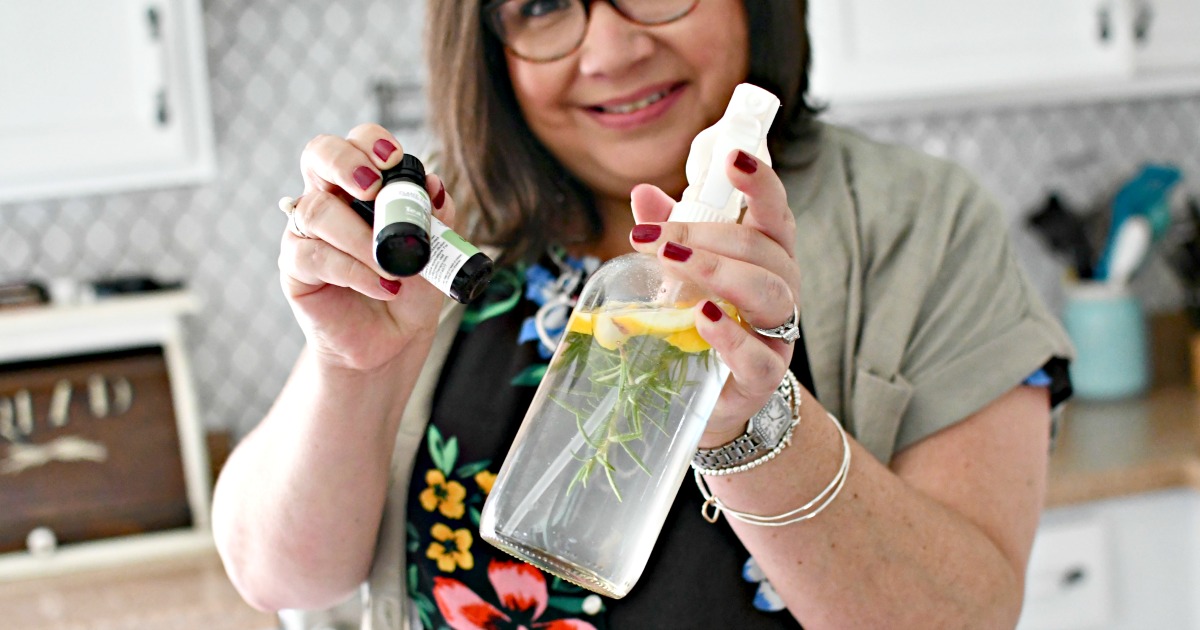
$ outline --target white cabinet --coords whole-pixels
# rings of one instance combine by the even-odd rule
[[[1047,510],[1036,538],[1027,573],[1025,607],[1017,630],[1136,630],[1150,628],[1165,630],[1200,630],[1200,493],[1189,489],[1178,489]]]
[[[1010,0],[1001,3],[982,0],[812,0],[809,4],[809,28],[813,48],[812,93],[830,106],[831,114],[886,112],[914,104],[922,106],[1049,100],[1078,97],[1200,89],[1200,0]]]
[[[1200,0],[1133,0],[1133,28],[1138,66],[1148,76],[1175,73],[1200,73]]]
[[[40,0],[33,2],[10,0],[0,3],[0,163],[0,203],[25,199],[194,183],[210,179],[214,173],[213,138],[199,0]]]

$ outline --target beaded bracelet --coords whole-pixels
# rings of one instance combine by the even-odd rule
[[[694,479],[705,501],[701,508],[702,517],[710,523],[715,523],[723,511],[729,518],[756,525],[773,527],[784,526],[810,519],[818,515],[837,497],[845,483],[847,477],[851,459],[851,452],[847,435],[837,418],[827,412],[827,415],[839,431],[844,450],[841,465],[834,478],[826,488],[812,500],[802,506],[779,515],[765,516],[752,514],[731,509],[710,492],[699,469],[694,471]]]

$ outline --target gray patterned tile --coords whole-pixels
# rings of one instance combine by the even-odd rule
[[[312,0],[209,0],[203,3],[218,165],[215,181],[205,186],[0,206],[0,281],[70,277],[84,280],[111,273],[136,273],[186,281],[202,302],[201,312],[187,321],[190,354],[206,426],[244,432],[262,417],[282,383],[304,340],[279,289],[276,259],[285,219],[274,207],[277,197],[302,191],[297,162],[305,142],[316,133],[344,134],[356,124],[389,117],[406,148],[421,153],[430,141],[422,129],[401,123],[424,115],[423,101],[404,91],[382,112],[375,102],[374,87],[382,79],[399,86],[425,80],[420,55],[423,1],[351,0],[335,3]],[[1080,209],[1101,207],[1119,184],[1147,160],[1176,162],[1189,174],[1189,191],[1200,193],[1200,95],[1081,106],[1035,107],[883,120],[860,127],[873,137],[917,147],[959,161],[977,174],[1010,214],[1015,248],[1039,289],[1054,304],[1062,269],[1021,226],[1022,220],[1052,188]],[[1138,278],[1137,289],[1151,308],[1170,308],[1179,299],[1168,274],[1159,266]]]

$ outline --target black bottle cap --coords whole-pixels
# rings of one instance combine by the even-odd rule
[[[423,189],[426,184],[426,176],[423,164],[416,156],[409,154],[405,154],[402,158],[399,164],[389,169],[382,170],[381,174],[382,184],[384,186],[393,181],[400,180],[409,181],[418,185]]]

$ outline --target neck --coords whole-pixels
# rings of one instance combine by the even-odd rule
[[[629,234],[635,223],[628,198],[621,199],[611,198],[596,199],[596,207],[605,227],[597,240],[571,247],[571,252],[576,255],[592,255],[604,261],[633,251],[629,241]]]

